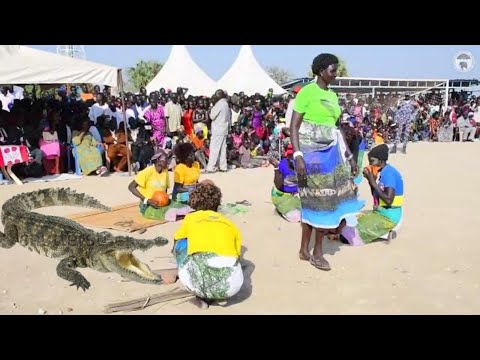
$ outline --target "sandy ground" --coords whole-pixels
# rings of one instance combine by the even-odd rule
[[[408,156],[400,154],[391,156],[390,162],[403,172],[406,190],[404,223],[398,237],[391,244],[377,243],[362,247],[351,247],[327,240],[326,257],[334,270],[323,272],[298,259],[300,228],[298,224],[289,224],[275,214],[270,198],[273,169],[235,170],[229,173],[202,177],[213,179],[222,189],[225,201],[249,200],[253,205],[249,213],[232,217],[244,236],[246,272],[246,281],[241,293],[225,307],[214,306],[207,311],[200,311],[184,299],[152,306],[134,314],[480,314],[480,274],[480,242],[478,236],[480,193],[477,188],[480,178],[478,163],[479,143],[431,144],[410,144]],[[41,308],[50,314],[102,314],[105,305],[172,290],[180,284],[153,286],[121,281],[120,275],[100,273],[86,268],[80,270],[93,285],[88,292],[78,291],[56,275],[57,260],[46,258],[17,245],[9,250],[0,248],[0,314],[37,314]],[[40,188],[67,186],[92,195],[108,205],[118,205],[136,200],[126,189],[131,178],[124,176],[113,176],[106,178],[93,177],[65,182],[0,186],[0,204],[15,194]],[[137,255],[154,269],[174,267],[169,245]],[[171,239],[179,223],[171,223],[152,228],[137,237],[150,238],[161,235]],[[53,207],[39,210],[43,213],[58,215],[85,211],[78,208]],[[362,198],[368,199],[367,206],[371,207],[370,192],[364,180],[360,190]]]

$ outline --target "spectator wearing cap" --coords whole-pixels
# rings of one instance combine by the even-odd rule
[[[289,101],[287,109],[285,116],[286,127],[290,128],[290,125],[293,114],[293,111],[295,99],[296,96],[301,89],[303,87],[299,86],[296,86],[293,90],[294,97]]]

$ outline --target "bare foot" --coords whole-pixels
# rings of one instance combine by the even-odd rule
[[[299,255],[300,260],[305,261],[310,261],[311,257],[310,253],[307,251],[301,251],[300,250]]]
[[[207,310],[209,307],[209,305],[205,300],[198,297],[196,297],[192,299],[191,302],[192,303],[200,309],[203,310]]]

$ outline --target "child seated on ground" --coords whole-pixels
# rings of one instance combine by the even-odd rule
[[[242,268],[240,263],[242,239],[239,230],[235,224],[218,212],[222,195],[220,189],[210,181],[205,181],[198,184],[196,188],[190,193],[189,205],[195,211],[186,216],[181,226],[174,235],[174,248],[173,252],[177,263],[179,280],[186,288],[196,296],[195,303],[199,308],[206,309],[215,301],[220,304],[238,293],[243,285],[244,279]]]
[[[233,128],[232,139],[234,148],[237,150],[239,149],[243,142],[244,135],[242,132],[241,128],[238,124]]]
[[[195,149],[195,157],[197,161],[201,164],[202,168],[202,169],[206,169],[207,165],[207,163],[205,153],[204,138],[204,134],[203,129],[197,129],[196,133],[194,135],[191,139],[191,143],[192,143]]]
[[[245,169],[245,168],[268,167],[269,165],[269,161],[261,158],[252,158],[251,142],[248,140],[244,140],[244,142],[240,148],[239,150],[240,160],[241,167]]]
[[[228,165],[233,167],[234,168],[240,167],[241,165],[239,161],[240,161],[239,149],[235,148],[234,142],[232,137],[227,137],[227,163]]]

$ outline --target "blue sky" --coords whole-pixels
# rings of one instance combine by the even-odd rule
[[[309,46],[301,45],[253,45],[253,51],[260,64],[264,66],[276,65],[289,70],[296,76],[301,77],[306,76],[310,65],[314,57],[322,52],[330,52],[341,57],[346,61],[350,76],[361,77],[367,77],[436,79],[473,78],[480,79],[480,45],[405,45],[401,46],[393,45],[313,45]],[[85,45],[87,59],[93,61],[122,68],[132,66],[138,61],[154,59],[163,62],[167,59],[171,45]],[[218,80],[234,61],[241,45],[189,45],[188,48],[193,58],[214,80]],[[475,59],[475,66],[473,70],[467,73],[459,73],[454,66],[454,56],[461,51],[468,51],[472,53]],[[55,52],[57,45],[27,45],[38,49]]]

